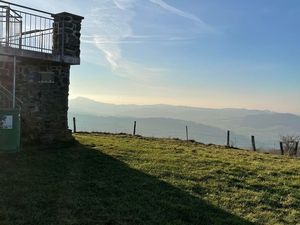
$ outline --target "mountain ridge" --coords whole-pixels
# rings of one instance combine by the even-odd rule
[[[92,116],[100,116],[102,121],[106,115],[106,117],[122,118],[129,117],[133,120],[154,118],[175,119],[174,123],[178,126],[183,123],[178,121],[179,120],[185,121],[185,123],[193,122],[212,127],[221,129],[224,131],[230,130],[237,135],[245,137],[255,136],[258,143],[263,143],[266,148],[277,146],[281,135],[300,135],[300,116],[289,113],[278,113],[266,110],[233,109],[231,108],[219,109],[201,108],[185,106],[175,106],[163,104],[157,105],[122,105],[98,102],[87,98],[80,97],[69,101],[70,105],[70,113],[84,114]],[[162,124],[158,124],[159,129],[165,129]],[[110,120],[111,124],[117,123],[111,120]],[[172,126],[166,122],[170,126],[168,129]]]
[[[161,104],[119,104],[103,102],[94,100],[89,98],[83,97],[78,97],[68,100],[71,102],[79,101],[83,101],[98,104],[114,106],[123,107],[129,106],[144,107],[151,107],[155,106],[166,107],[172,107],[190,109],[210,110],[228,110],[226,111],[237,110],[255,112],[275,113],[279,113],[281,112],[277,112],[265,109],[265,110],[254,109],[240,108],[230,108],[232,107],[226,108],[228,107],[222,108],[217,108],[201,107],[193,106],[181,105]],[[282,113],[285,114],[289,114],[293,115],[300,116],[300,115],[295,114],[291,113]]]

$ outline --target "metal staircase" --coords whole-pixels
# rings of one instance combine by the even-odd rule
[[[13,95],[12,91],[10,91],[0,83],[0,108],[13,108]],[[22,109],[21,108],[23,103],[20,99],[16,97],[16,108]]]

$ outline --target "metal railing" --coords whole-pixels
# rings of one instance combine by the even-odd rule
[[[51,16],[53,14],[46,12],[42,11],[19,5],[0,0],[0,4],[5,4],[0,6],[0,45],[8,47],[16,48],[47,53],[52,53],[53,49],[53,30],[54,22]]]
[[[3,103],[3,99],[1,98],[5,98],[7,101],[6,109],[7,108],[12,108],[13,106],[13,93],[10,91],[4,86],[0,83],[0,98],[2,101]],[[14,99],[16,100],[16,105],[18,108],[22,108],[21,107],[23,103],[19,98]]]

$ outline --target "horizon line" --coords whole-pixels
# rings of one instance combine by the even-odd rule
[[[183,105],[174,104],[160,103],[147,104],[131,103],[117,103],[105,101],[101,101],[93,99],[88,97],[80,96],[75,96],[77,97],[73,97],[69,98],[69,100],[84,99],[92,101],[98,103],[114,105],[121,106],[160,106],[158,105],[165,106],[179,107],[186,108],[194,108],[198,109],[215,110],[239,110],[254,111],[267,112],[271,113],[290,114],[300,116],[300,112],[281,112],[268,109],[247,108],[233,107],[209,107],[203,106]]]

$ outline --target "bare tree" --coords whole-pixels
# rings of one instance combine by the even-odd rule
[[[300,138],[300,136],[288,135],[284,136],[282,136],[281,135],[280,140],[282,144],[282,149],[284,154],[286,155],[293,156],[297,156],[298,145]]]

